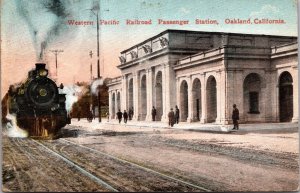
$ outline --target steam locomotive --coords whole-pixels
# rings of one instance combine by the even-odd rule
[[[26,81],[17,86],[11,85],[8,92],[9,97],[8,101],[9,111],[10,114],[16,114],[17,125],[28,132],[29,137],[43,139],[54,139],[58,137],[58,133],[62,127],[70,123],[70,118],[67,113],[66,108],[66,98],[65,94],[60,94],[58,88],[63,89],[62,83],[59,88],[54,81],[48,78],[48,70],[45,68],[46,64],[42,63],[36,63],[36,68],[28,72],[28,77]]]

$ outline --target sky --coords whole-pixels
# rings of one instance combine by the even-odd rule
[[[120,75],[120,71],[116,66],[120,64],[119,60],[120,52],[153,36],[167,29],[244,33],[297,36],[297,0],[291,0],[97,0],[1,0],[1,96],[3,97],[10,85],[25,79],[29,70],[33,68],[36,62],[45,62],[52,76],[56,75],[55,64],[55,56],[52,50],[64,50],[58,54],[57,83],[71,84],[78,81],[90,81],[90,65],[93,64],[93,77],[97,76],[96,68],[97,58],[97,30],[96,25],[78,25],[74,26],[68,25],[68,20],[85,21],[96,21],[96,17],[91,10],[95,13],[99,12],[99,19],[108,20],[118,20],[120,25],[100,25],[100,71],[102,77],[115,77]],[[283,19],[286,24],[278,25],[247,25],[225,24],[226,18],[233,19],[263,18],[270,19]],[[170,20],[189,20],[190,25],[157,25],[157,19]],[[152,25],[126,25],[126,19],[135,20],[152,20]],[[219,25],[198,25],[194,24],[195,19],[204,19],[217,20]],[[89,56],[90,51],[94,52],[92,58]],[[44,57],[40,58],[42,47]]]

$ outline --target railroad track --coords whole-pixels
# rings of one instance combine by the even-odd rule
[[[208,192],[212,190],[172,176],[171,176],[136,163],[117,157],[113,155],[84,146],[65,139],[60,139],[55,142],[56,144],[54,145],[48,142],[42,142],[34,141],[54,152],[63,159],[81,169],[79,170],[84,170],[108,184],[116,190],[124,191],[194,191]],[[92,157],[87,156],[92,153],[78,153],[84,150],[94,153]],[[57,144],[56,142],[59,142],[63,144]],[[78,147],[83,149],[79,151]],[[109,178],[113,175],[113,179]]]
[[[73,167],[81,173],[91,179],[91,180],[104,187],[111,191],[116,192],[118,192],[119,191],[107,183],[103,180],[94,175],[81,167],[67,158],[52,150],[36,140],[31,140],[34,142],[38,144],[44,148],[45,150],[59,158],[69,165]]]
[[[80,170],[77,166],[65,160],[50,149],[44,146],[40,143],[31,139],[8,138],[4,140],[5,145],[8,144],[8,149],[4,152],[4,160],[6,164],[11,164],[14,172],[15,178],[11,179],[8,183],[4,183],[3,187],[12,191],[23,191],[27,192],[36,191],[40,192],[63,191],[116,191],[116,190],[107,186],[95,177],[89,175],[84,171]]]
[[[141,165],[118,157],[112,155],[107,153],[84,146],[65,139],[61,139],[61,140],[87,149],[91,151],[99,154],[105,156],[115,159],[124,163],[126,163],[139,168],[148,172],[150,172],[161,176],[167,179],[175,181],[195,188],[202,191],[210,192],[211,190],[208,189],[198,185],[176,178],[169,175],[164,174],[160,172]]]
[[[242,160],[246,161],[248,163],[250,159],[252,163],[255,163],[268,165],[271,163],[273,164],[284,168],[297,169],[299,168],[298,163],[298,155],[293,155],[292,154],[293,158],[287,158],[287,155],[283,154],[275,153],[276,154],[271,156],[272,152],[264,152],[261,150],[254,150],[243,148],[239,148],[242,149],[241,151],[234,151],[228,147],[223,147],[221,150],[220,145],[221,144],[218,144],[213,147],[211,147],[205,148],[205,146],[197,145],[186,145],[178,144],[170,142],[155,141],[155,143],[153,139],[149,140],[150,139],[142,139],[154,144],[158,144],[167,145],[171,147],[174,147],[182,149],[190,150],[199,152],[203,152],[211,154],[220,155],[224,155],[233,158],[233,159]],[[256,152],[261,153],[256,156],[252,155]],[[266,153],[269,155],[264,155]]]

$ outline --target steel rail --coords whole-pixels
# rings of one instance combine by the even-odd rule
[[[78,146],[89,150],[99,154],[110,158],[113,159],[117,160],[121,162],[126,163],[144,170],[148,172],[150,172],[158,175],[168,179],[171,180],[184,184],[203,191],[209,192],[213,191],[206,188],[193,184],[189,182],[184,181],[174,177],[170,176],[154,170],[140,165],[136,163],[132,162],[129,161],[106,153],[84,146],[65,139],[58,139],[61,141],[65,141],[65,142],[73,144]]]
[[[98,184],[105,187],[106,188],[111,191],[117,192],[119,191],[107,183],[103,180],[92,174],[76,164],[70,160],[54,151],[47,147],[41,143],[33,139],[32,141],[33,141],[38,144],[44,148],[49,152],[53,154],[61,159],[68,164],[75,168],[83,174],[91,179]]]

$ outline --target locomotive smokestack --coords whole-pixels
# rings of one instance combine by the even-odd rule
[[[38,63],[34,64],[36,65],[36,70],[45,69],[46,64],[44,63]]]

